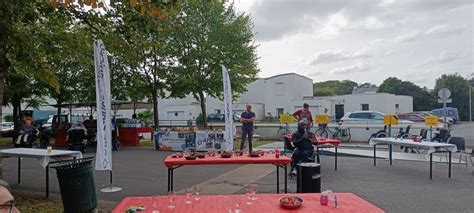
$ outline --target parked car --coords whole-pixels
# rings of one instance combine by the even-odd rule
[[[453,123],[457,123],[460,119],[459,118],[459,113],[457,108],[450,107],[446,107],[446,117],[449,117],[453,119]],[[430,112],[430,113],[438,116],[439,117],[444,117],[445,113],[445,110],[442,108],[438,108],[440,109],[435,109]]]
[[[225,115],[223,114],[209,114],[207,120],[208,118],[208,122],[224,122],[225,120]],[[234,122],[240,122],[240,117],[234,114],[233,117]]]
[[[415,113],[403,113],[405,114],[400,114],[399,113],[398,118],[402,120],[406,120],[411,121],[417,123],[424,123],[425,121],[425,117],[419,114]]]
[[[14,123],[12,122],[2,122],[2,127],[1,134],[2,132],[2,137],[11,137],[13,136],[14,128]]]
[[[423,111],[419,111],[415,112],[412,112],[418,114],[423,117],[430,116],[434,116],[436,115],[429,113],[431,112]],[[454,123],[453,119],[451,117],[447,117],[447,121],[446,121],[449,125]],[[444,118],[442,117],[438,117],[438,122],[440,123],[444,123]]]
[[[384,115],[386,114],[376,111],[357,111],[353,112],[348,112],[339,120],[343,123],[383,123]],[[413,124],[414,122],[406,120],[400,119],[398,121],[399,124]]]

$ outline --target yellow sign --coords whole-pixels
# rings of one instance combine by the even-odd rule
[[[293,122],[293,116],[289,115],[291,114],[285,113],[287,114],[280,114],[280,123],[283,124],[289,124]]]
[[[384,115],[384,125],[397,125],[398,123],[398,116],[396,115]]]
[[[438,117],[436,116],[426,116],[425,119],[425,125],[428,126],[437,126],[438,124]]]
[[[317,124],[328,124],[329,122],[329,115],[327,114],[323,114],[319,115],[316,115],[315,119]]]

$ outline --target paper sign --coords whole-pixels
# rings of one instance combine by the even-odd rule
[[[384,125],[397,125],[398,123],[398,116],[396,115],[384,115]]]
[[[317,124],[328,124],[329,122],[329,115],[327,114],[323,114],[319,115],[316,115],[315,119]]]
[[[280,114],[280,123],[283,124],[289,124],[293,122],[293,116],[292,116],[289,114]]]
[[[438,117],[436,116],[426,116],[425,119],[425,125],[428,126],[437,126],[438,124]]]

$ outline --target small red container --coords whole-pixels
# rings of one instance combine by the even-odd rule
[[[320,198],[320,204],[323,205],[328,205],[328,196],[326,195],[321,195]]]

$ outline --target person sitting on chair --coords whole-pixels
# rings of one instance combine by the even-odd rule
[[[39,131],[37,127],[33,125],[35,120],[31,117],[25,117],[24,120],[24,125],[23,125],[19,135],[16,143],[22,147],[27,147],[31,148],[33,143],[40,132]]]
[[[87,134],[87,130],[83,124],[83,122],[79,121],[79,122],[72,124],[69,130],[68,131],[68,139],[69,143],[74,144],[81,144],[83,140]]]
[[[292,134],[292,141],[294,145],[296,148],[293,153],[292,158],[291,169],[291,173],[296,173],[296,166],[301,162],[308,162],[312,156],[313,154],[313,149],[312,138],[315,138],[314,134],[308,131],[307,130],[307,122],[305,121],[299,121],[298,124],[298,130]]]

